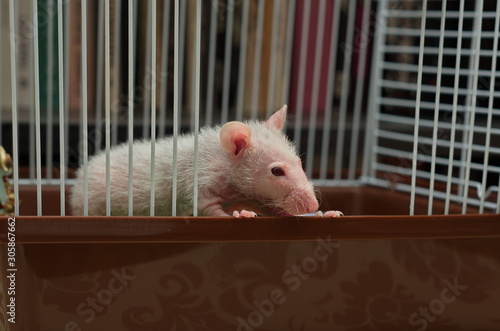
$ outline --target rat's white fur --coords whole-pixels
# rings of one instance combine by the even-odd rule
[[[222,204],[233,199],[256,199],[275,207],[278,207],[293,215],[314,212],[318,206],[312,184],[307,180],[293,145],[281,131],[286,112],[286,105],[266,122],[251,121],[243,123],[251,129],[251,141],[237,156],[227,152],[221,147],[220,126],[202,128],[199,134],[199,210],[202,215],[217,216],[227,215],[222,210]],[[155,148],[156,155],[155,172],[155,215],[171,215],[173,139],[170,137],[157,140]],[[194,134],[180,135],[178,140],[177,215],[192,215],[194,167]],[[134,199],[134,215],[149,215],[150,203],[150,173],[151,141],[136,141],[134,145],[133,177]],[[111,181],[111,215],[128,215],[128,144],[123,144],[112,148],[111,153],[110,177]],[[88,166],[89,200],[89,215],[104,215],[106,210],[105,195],[105,153],[100,153],[91,159]],[[73,215],[83,215],[83,197],[82,170],[79,170],[75,187],[73,188],[70,201]],[[286,176],[277,177],[272,175],[270,169],[278,165],[285,170]]]

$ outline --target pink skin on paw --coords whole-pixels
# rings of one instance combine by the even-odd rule
[[[318,211],[315,215],[316,217],[333,218],[337,218],[343,216],[343,213],[340,211],[328,211],[324,213],[320,211]]]
[[[241,212],[235,211],[233,213],[233,217],[236,218],[252,218],[257,217],[257,215],[256,213],[252,211],[242,210]]]

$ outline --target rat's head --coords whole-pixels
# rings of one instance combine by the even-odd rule
[[[282,132],[286,117],[286,105],[264,122],[228,122],[220,129],[220,139],[222,148],[227,152],[234,171],[231,175],[233,184],[247,197],[265,202],[272,206],[283,210],[286,214],[297,215],[314,212],[318,209],[318,204],[313,187],[305,175],[300,158],[296,155],[295,148]]]

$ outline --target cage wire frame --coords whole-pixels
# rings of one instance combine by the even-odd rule
[[[0,82],[10,88],[10,95],[2,93],[2,139],[7,142],[4,122],[11,123],[15,214],[19,215],[19,187],[25,185],[37,185],[37,214],[42,215],[42,186],[60,185],[60,215],[65,216],[66,188],[73,181],[69,172],[72,149],[77,149],[77,165],[82,165],[85,177],[88,159],[104,145],[106,156],[107,214],[110,215],[110,147],[122,141],[129,141],[129,215],[132,215],[133,173],[133,140],[138,137],[151,138],[151,158],[155,159],[155,140],[166,136],[168,127],[175,139],[184,130],[195,132],[196,149],[201,119],[205,125],[234,120],[264,118],[285,103],[292,106],[287,131],[305,160],[305,171],[317,186],[351,186],[372,185],[411,194],[409,214],[414,215],[415,195],[428,196],[428,214],[433,214],[436,198],[445,202],[444,214],[448,214],[451,203],[460,203],[464,214],[470,205],[482,212],[500,212],[499,176],[500,172],[500,92],[496,91],[500,75],[497,71],[500,2],[359,0],[355,1],[247,0],[208,1],[150,0],[145,4],[136,0],[76,1],[52,0],[2,3],[0,20],[9,22],[7,31],[2,23],[1,72],[10,71],[10,79]],[[28,175],[20,179],[20,125],[26,123],[29,138]],[[46,105],[41,103],[40,58],[47,63]],[[173,203],[177,199],[176,164],[177,146],[174,142]],[[74,60],[71,46],[79,35],[81,61]],[[42,174],[42,123],[45,127],[45,174]],[[46,32],[47,54],[41,52],[39,38],[40,31]],[[81,95],[76,113],[71,98],[75,88]],[[73,128],[78,130],[78,147],[69,146]],[[77,85],[70,71],[76,61],[80,75]],[[153,171],[150,212],[154,213],[154,175]],[[89,82],[95,84],[95,100],[89,100]],[[194,212],[197,216],[197,178],[195,174]],[[58,161],[52,155],[55,140],[59,140]],[[76,31],[70,18],[79,18],[81,25]],[[88,15],[94,16],[96,31],[92,31]],[[120,124],[126,124],[126,134],[119,136]],[[137,119],[141,120],[142,133],[134,127]],[[143,64],[143,77],[139,77],[139,57]],[[93,67],[89,68],[89,54],[94,57]],[[144,94],[139,97],[136,92],[142,86]],[[32,33],[25,33],[30,21]],[[121,88],[116,81],[127,81]],[[93,68],[97,74],[89,81]]]

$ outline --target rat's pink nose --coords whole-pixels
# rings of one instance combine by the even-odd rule
[[[317,211],[319,207],[318,201],[317,201],[316,197],[312,196],[309,202],[309,203],[306,204],[307,208],[307,213],[311,213]]]
[[[313,192],[309,190],[305,189],[297,189],[289,196],[290,198],[289,204],[290,204],[289,212],[295,215],[299,215],[303,214],[310,213],[317,211],[319,205],[317,200]]]

